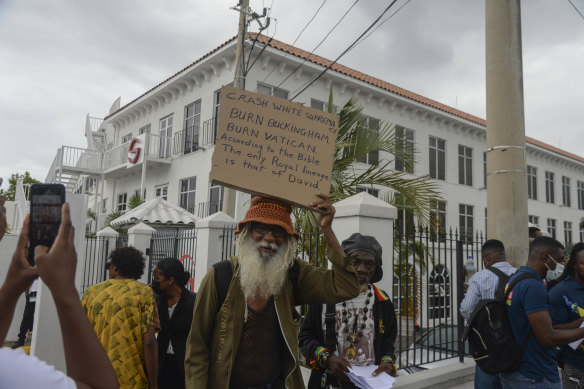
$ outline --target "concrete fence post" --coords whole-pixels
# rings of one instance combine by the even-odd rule
[[[148,256],[146,254],[150,248],[151,240],[152,236],[156,230],[153,228],[141,222],[128,230],[128,246],[131,246],[139,250],[143,253],[146,258],[146,261],[148,261]],[[146,264],[145,270],[142,276],[138,281],[145,283],[149,282],[148,281],[148,262]]]
[[[393,257],[393,230],[394,222],[397,217],[397,208],[365,192],[362,192],[334,204],[336,211],[335,218],[333,224],[333,229],[340,243],[352,234],[358,232],[364,235],[374,236],[381,245],[383,254],[383,279],[375,285],[377,285],[391,295],[393,295],[392,287],[393,267],[392,259]]]
[[[195,279],[194,291],[197,291],[204,276],[209,268],[215,263],[221,261],[222,257],[223,237],[223,232],[225,227],[232,228],[236,226],[235,219],[222,212],[218,212],[196,222],[197,236],[197,243],[196,252],[194,281]]]

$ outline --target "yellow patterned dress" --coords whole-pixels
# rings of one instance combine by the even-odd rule
[[[148,388],[148,381],[144,366],[143,336],[151,324],[157,331],[160,327],[153,292],[149,286],[132,279],[111,279],[89,288],[85,293],[82,300],[82,304],[86,311],[89,319],[111,362],[119,382],[120,388]]]

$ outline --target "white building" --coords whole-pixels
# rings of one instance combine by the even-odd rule
[[[88,192],[95,211],[102,216],[116,210],[126,210],[131,196],[142,191],[146,200],[156,196],[162,197],[202,218],[221,209],[222,188],[210,184],[208,179],[220,101],[220,87],[233,82],[236,41],[234,37],[124,106],[117,99],[103,120],[88,117],[86,125],[87,150],[64,146],[60,149],[46,178],[46,182],[65,182],[71,191]],[[335,106],[342,106],[351,97],[357,97],[370,126],[374,128],[382,121],[395,124],[404,142],[413,142],[417,152],[413,174],[419,176],[428,175],[436,180],[443,192],[444,203],[436,204],[436,210],[444,225],[464,231],[486,231],[485,148],[486,129],[484,120],[344,66],[335,63],[330,70],[295,100],[316,108],[326,109],[329,91],[332,86]],[[529,220],[567,244],[583,240],[584,231],[579,228],[579,221],[584,215],[584,158],[527,137],[526,157],[529,186]],[[253,65],[246,78],[246,89],[289,99],[328,65],[331,61],[278,41],[260,35],[247,62]],[[138,136],[145,144],[136,163],[128,161],[130,142]],[[245,196],[239,196],[236,218],[241,218],[247,206]],[[251,34],[245,50],[248,55],[256,34]],[[369,160],[377,158],[393,159],[391,155],[368,155]],[[373,194],[381,193],[383,188],[366,188]]]

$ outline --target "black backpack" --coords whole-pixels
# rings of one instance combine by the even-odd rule
[[[213,264],[214,270],[214,280],[219,300],[219,309],[221,308],[226,298],[232,277],[232,272],[231,261],[225,260]],[[292,283],[294,290],[297,288],[297,284],[299,273],[299,265],[296,258],[293,264],[288,270],[288,277]]]
[[[506,300],[515,285],[522,280],[529,278],[538,279],[533,275],[528,273],[519,275],[510,283],[505,293],[505,287],[510,277],[498,269],[488,268],[499,277],[499,281],[494,299],[486,299],[480,300],[471,315],[465,327],[462,340],[468,339],[471,354],[476,363],[487,374],[509,373],[514,372],[521,366],[522,356],[532,331],[530,329],[521,345],[517,345],[514,338],[512,328],[506,310]]]

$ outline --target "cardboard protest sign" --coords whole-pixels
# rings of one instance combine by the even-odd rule
[[[279,198],[305,208],[312,202],[318,200],[317,193],[329,194],[336,138],[338,131],[338,116],[283,99],[225,86],[221,89],[221,106],[215,148],[213,154],[210,178],[213,182],[245,192]]]

